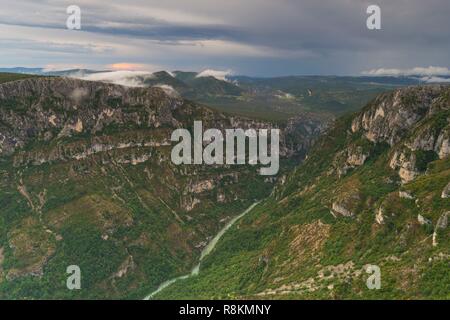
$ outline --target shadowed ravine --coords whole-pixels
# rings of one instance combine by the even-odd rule
[[[208,244],[201,253],[200,258],[198,263],[192,270],[190,274],[185,275],[181,276],[168,280],[164,282],[154,291],[145,297],[145,301],[151,299],[157,294],[174,283],[179,280],[185,279],[199,274],[200,268],[201,263],[204,258],[211,253],[220,239],[231,226],[237,221],[253,209],[260,201],[254,203],[243,212],[239,215],[235,217],[226,224],[216,235]]]

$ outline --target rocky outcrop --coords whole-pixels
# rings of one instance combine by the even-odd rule
[[[398,174],[404,184],[415,179],[420,173],[416,166],[416,159],[415,154],[411,152],[401,151],[395,151],[389,163],[390,167],[395,170],[398,170]]]
[[[27,165],[40,165],[51,162],[60,161],[81,160],[97,154],[112,152],[118,150],[128,150],[130,154],[129,159],[116,159],[121,163],[127,163],[136,164],[144,162],[149,159],[150,154],[139,154],[135,149],[148,148],[155,148],[163,146],[170,146],[170,141],[164,138],[161,142],[152,141],[152,136],[142,137],[140,142],[134,140],[131,135],[125,140],[108,141],[103,137],[94,137],[90,143],[77,143],[59,144],[47,149],[47,148],[36,149],[31,151],[17,151],[13,157],[13,164],[17,167]]]
[[[450,196],[450,181],[443,190],[441,194],[441,198],[449,198]]]
[[[438,244],[438,235],[440,230],[443,230],[447,228],[448,226],[448,216],[450,215],[450,211],[447,211],[440,216],[436,224],[433,234],[432,240],[433,246],[437,246]]]
[[[353,133],[362,130],[364,135],[371,141],[376,142],[384,141],[388,143],[392,146],[408,135],[413,127],[421,120],[437,111],[436,109],[449,108],[442,96],[443,91],[450,90],[445,86],[436,85],[432,86],[427,86],[404,88],[388,93],[380,95],[364,110],[353,120],[351,127]]]
[[[193,193],[195,194],[200,193],[211,190],[214,188],[214,182],[210,179],[206,180],[199,181],[188,186],[188,193]]]
[[[345,150],[336,154],[333,163],[334,170],[330,171],[330,173],[337,172],[338,176],[341,177],[347,174],[348,171],[364,164],[366,160],[369,156],[369,151],[364,151],[362,147],[358,146],[352,145]]]
[[[418,214],[417,219],[420,225],[431,225],[431,220],[430,220],[426,218],[420,214]]]
[[[343,216],[348,217],[354,216],[354,213],[349,209],[344,206],[344,204],[336,202],[333,202],[332,204],[332,208],[331,208],[333,216],[339,215]]]
[[[133,270],[135,268],[135,264],[132,256],[130,254],[120,266],[118,271],[112,276],[115,278],[121,278],[125,276],[128,272]]]
[[[409,192],[405,191],[399,191],[399,197],[405,199],[414,199],[414,198]]]
[[[438,137],[435,146],[435,150],[439,156],[440,159],[448,158],[450,154],[450,140],[448,130],[445,137],[443,133]]]
[[[348,150],[347,164],[354,167],[363,165],[365,161],[368,157],[368,154],[363,153],[362,147],[358,147],[354,150]]]
[[[182,198],[181,208],[186,211],[188,212],[193,210],[196,206],[197,205],[201,203],[201,200],[197,198],[189,196]]]
[[[403,183],[410,182],[423,172],[417,168],[416,157],[416,151],[435,152],[440,159],[446,159],[449,155],[449,136],[450,118],[443,116],[437,120],[435,115],[439,113],[444,114],[450,109],[448,95],[450,90],[448,86],[435,85],[431,86],[412,87],[400,89],[393,92],[380,95],[361,112],[352,122],[351,129],[353,133],[360,132],[369,140],[375,143],[385,142],[395,148],[390,160],[390,167],[397,171]]]
[[[317,140],[322,132],[327,128],[327,123],[319,119],[314,118],[307,115],[301,115],[288,119],[284,132],[285,139],[283,141],[286,147],[280,149],[280,155],[293,155],[309,150]]]
[[[409,140],[405,144],[410,150],[414,151],[418,150],[429,151],[434,151],[441,160],[448,157],[450,153],[449,144],[449,131],[448,122],[446,128],[436,128],[436,125],[432,122],[431,124],[423,126],[417,130]]]
[[[380,207],[377,211],[375,216],[375,220],[379,225],[384,224],[385,220],[384,211],[382,207]]]

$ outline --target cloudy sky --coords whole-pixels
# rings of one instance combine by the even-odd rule
[[[408,73],[416,68],[428,75],[450,73],[450,0],[444,0],[264,0],[104,0],[0,0],[0,67],[26,66],[52,69],[83,68],[127,70],[195,70],[214,69],[240,74],[264,76],[299,74],[364,74]],[[368,30],[366,26],[367,7],[374,3],[381,7],[381,30]],[[81,9],[81,30],[67,30],[66,25],[67,15],[66,10],[69,5],[78,5]]]

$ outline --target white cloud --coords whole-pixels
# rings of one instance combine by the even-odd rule
[[[57,63],[59,64],[48,64],[44,66],[43,71],[45,72],[60,71],[76,69],[82,69],[86,66],[79,64],[61,64]]]
[[[179,94],[172,86],[164,84],[158,84],[152,87],[154,87],[161,88],[168,96],[175,97],[179,97]]]
[[[446,67],[440,67],[430,66],[428,67],[418,67],[407,69],[385,68],[373,69],[368,71],[364,71],[361,73],[365,75],[376,76],[430,76],[428,77],[435,76],[450,76],[450,69]]]
[[[207,69],[197,74],[196,78],[205,77],[213,77],[219,80],[226,81],[228,81],[226,77],[232,74],[230,70],[225,71],[209,69]]]
[[[112,83],[130,87],[144,87],[145,85],[143,81],[146,79],[154,77],[152,73],[144,71],[113,71],[109,72],[104,72],[91,74],[84,76],[72,76],[75,78],[86,80]]]
[[[428,83],[448,83],[450,82],[450,78],[446,78],[434,76],[430,76],[432,77],[423,77],[419,79],[421,80]]]

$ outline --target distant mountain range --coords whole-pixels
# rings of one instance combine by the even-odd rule
[[[450,77],[429,78],[418,75],[405,77],[375,76],[293,76],[262,78],[243,76],[235,76],[217,77],[200,72],[170,71],[148,72],[75,69],[56,71],[49,71],[42,68],[17,68],[0,68],[0,72],[20,73],[34,74],[44,76],[65,76],[88,80],[108,82],[130,86],[151,87],[160,87],[165,90],[167,94],[178,96],[211,106],[218,111],[265,120],[286,120],[292,117],[311,112],[324,118],[330,119],[343,113],[355,111],[372,99],[378,94],[397,87],[422,84],[439,80],[445,82],[450,81]]]
[[[66,76],[77,74],[84,75],[101,72],[106,72],[104,71],[98,71],[86,69],[76,69],[60,70],[56,70],[52,71],[45,68],[37,68],[17,67],[11,68],[0,68],[0,72],[5,73],[15,73],[26,74],[43,75]]]

